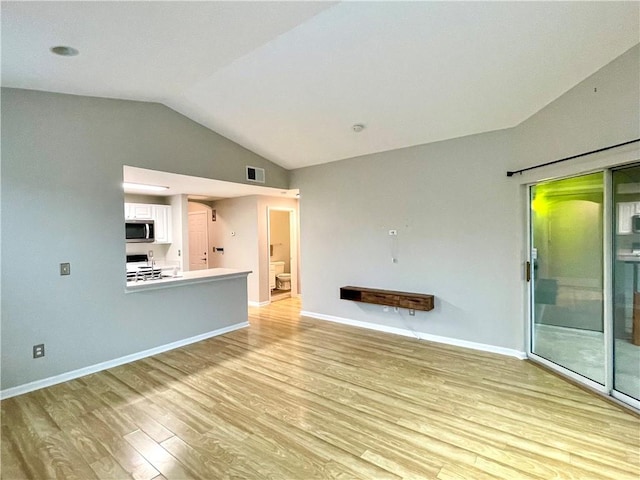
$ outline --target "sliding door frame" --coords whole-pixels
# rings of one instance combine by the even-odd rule
[[[609,396],[613,390],[613,329],[614,325],[613,314],[613,267],[614,269],[612,250],[613,252],[613,204],[612,177],[611,168],[606,168],[603,177],[604,187],[603,216],[603,307],[604,330],[605,391]]]
[[[611,305],[612,289],[610,262],[610,256],[607,252],[607,247],[611,248],[611,229],[608,225],[611,219],[609,212],[611,200],[608,198],[610,191],[608,187],[611,177],[610,172],[606,169],[598,169],[564,176],[549,178],[526,185],[527,197],[527,247],[526,251],[527,259],[533,271],[532,251],[533,245],[533,236],[531,206],[531,190],[534,186],[551,181],[555,181],[603,172],[603,213],[602,217],[603,225],[603,286],[602,290],[603,300],[603,335],[605,362],[605,380],[604,385],[599,383],[543,357],[533,352],[534,328],[534,278],[532,274],[527,286],[527,296],[528,308],[527,329],[528,335],[526,352],[529,359],[533,360],[559,373],[591,388],[601,393],[609,394],[612,384],[612,374],[610,366],[612,358],[612,348],[608,348],[607,342],[611,337],[611,329],[613,325]]]
[[[580,176],[604,171],[603,228],[603,329],[605,367],[605,381],[603,385],[565,368],[533,353],[533,281],[526,282],[523,310],[526,318],[525,340],[527,357],[566,377],[635,409],[640,411],[640,401],[614,389],[613,306],[613,258],[614,212],[612,184],[612,170],[640,163],[640,148],[626,146],[601,154],[590,155],[579,160],[543,168],[522,174],[519,183],[524,192],[523,217],[525,221],[524,226],[525,230],[523,239],[525,263],[531,261],[532,238],[531,221],[531,187],[544,182]]]

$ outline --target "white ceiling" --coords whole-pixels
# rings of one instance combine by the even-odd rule
[[[160,102],[289,169],[366,154],[515,126],[640,41],[640,2],[396,2],[2,2],[2,86]],[[68,44],[80,50],[80,56],[65,58],[50,54],[49,47]],[[362,133],[354,133],[350,127],[358,122],[367,125]]]

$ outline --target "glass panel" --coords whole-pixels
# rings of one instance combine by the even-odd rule
[[[532,284],[532,352],[550,361],[604,385],[605,375],[605,355],[603,325],[603,172],[539,184],[531,188]]]
[[[640,265],[640,166],[613,171],[612,176],[613,180],[614,230],[613,248],[614,270],[613,274],[614,322],[613,334],[614,340],[614,389],[634,398],[640,400],[640,298],[638,277]]]

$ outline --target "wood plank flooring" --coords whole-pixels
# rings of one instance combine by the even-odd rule
[[[1,479],[272,479],[549,479],[639,479],[640,470],[640,419],[526,361],[299,317],[299,300],[289,299],[258,309],[250,309],[251,327],[52,387],[2,401]]]

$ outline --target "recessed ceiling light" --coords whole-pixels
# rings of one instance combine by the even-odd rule
[[[352,130],[357,133],[358,133],[364,130],[365,129],[365,125],[363,124],[355,124],[352,126]]]
[[[50,48],[51,52],[57,55],[64,56],[76,56],[80,53],[79,52],[78,50],[72,47],[68,46],[57,46]]]
[[[131,189],[151,191],[162,191],[170,189],[166,186],[161,186],[133,183],[125,182],[121,185],[126,189]]]

